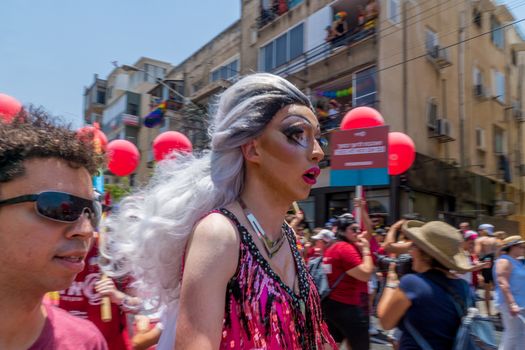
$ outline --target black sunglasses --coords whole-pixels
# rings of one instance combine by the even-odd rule
[[[30,194],[3,200],[0,200],[0,206],[9,205],[26,202],[35,202],[35,207],[37,214],[47,219],[54,221],[68,223],[72,223],[76,221],[86,212],[93,228],[97,228],[100,220],[102,210],[100,202],[75,196],[68,193],[52,191],[46,191],[38,194]]]

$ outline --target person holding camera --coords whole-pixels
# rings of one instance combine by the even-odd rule
[[[496,284],[496,303],[497,307],[501,313],[504,327],[502,342],[500,349],[507,350],[515,350],[522,349],[525,343],[525,315],[524,311],[525,305],[525,266],[518,259],[525,255],[525,241],[521,236],[516,235],[503,239],[501,250],[502,255],[496,260],[494,273]]]
[[[413,270],[417,273],[407,274],[398,280],[394,263],[390,264],[386,287],[378,306],[378,317],[383,328],[387,330],[398,326],[402,332],[399,349],[417,349],[422,347],[417,339],[419,334],[434,350],[448,350],[452,348],[461,319],[454,302],[456,297],[464,301],[464,306],[470,306],[472,301],[469,291],[469,286],[464,280],[456,278],[453,271],[462,272],[470,271],[471,267],[461,248],[463,238],[457,229],[443,222],[435,221],[425,223],[414,220],[409,220],[403,224],[402,229],[412,244],[409,250],[413,260]]]
[[[329,285],[333,286],[338,282],[329,295],[322,303],[323,312],[331,334],[336,342],[341,343],[345,338],[353,350],[366,350],[370,348],[369,327],[368,282],[374,270],[374,265],[371,255],[369,240],[370,231],[361,233],[360,227],[351,214],[347,213],[339,217],[336,224],[338,228],[336,242],[326,250],[323,262],[326,268]],[[362,210],[362,216],[368,230],[369,220],[366,211]]]

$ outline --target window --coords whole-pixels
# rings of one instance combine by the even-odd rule
[[[260,70],[268,72],[300,56],[304,53],[304,25],[302,23],[260,48],[259,65]]]
[[[439,45],[438,37],[437,33],[432,30],[428,28],[426,29],[425,44],[426,50],[428,54],[435,58],[438,56],[438,52],[436,49]]]
[[[483,86],[483,77],[482,73],[479,68],[475,67],[473,69],[473,85],[476,86]]]
[[[96,99],[96,103],[101,104],[105,104],[106,95],[106,91],[105,88],[100,88],[100,86],[97,90]]]
[[[504,30],[505,29],[501,28],[501,25],[497,19],[493,14],[491,17],[491,40],[495,46],[501,49],[505,48],[504,47]]]
[[[438,117],[438,107],[436,99],[432,97],[428,99],[427,104],[427,125],[429,129],[435,129]]]
[[[221,66],[217,68],[211,72],[211,82],[216,81],[220,79],[228,80],[235,77],[239,74],[238,69],[238,59],[235,59],[235,60],[227,64]]]
[[[388,19],[392,22],[398,25],[401,21],[400,0],[388,0]]]
[[[275,43],[276,57],[276,66],[279,66],[287,62],[287,35],[285,32],[285,34],[276,39]]]
[[[299,56],[303,53],[304,39],[303,24],[300,24],[294,28],[289,32],[290,54],[289,60],[293,60]]]
[[[133,116],[138,116],[139,114],[139,106],[137,104],[133,103],[128,103],[128,109],[127,107],[128,114],[135,115]]]
[[[216,81],[220,79],[220,70],[216,69],[218,70],[213,71],[212,73],[212,77],[211,82]]]
[[[476,8],[476,9],[473,10],[473,12],[472,16],[473,22],[478,28],[482,28],[482,15],[480,10]]]
[[[133,72],[130,77],[130,87],[132,90],[136,88],[141,82],[146,81],[144,77],[145,76],[144,72],[138,71],[134,72]]]
[[[274,60],[274,43],[273,41],[268,44],[262,48],[263,67],[262,67],[264,71],[270,71],[275,67]]]
[[[479,68],[475,67],[473,69],[473,88],[474,94],[476,97],[483,98],[487,97],[487,93],[486,89],[484,85],[484,80],[482,71]]]
[[[497,126],[494,126],[493,130],[494,134],[494,153],[499,154],[506,154],[506,138],[505,131],[501,128]]]
[[[166,73],[166,69],[155,65],[145,63],[143,68],[145,72],[143,79],[146,82],[152,83],[156,83],[158,79],[164,79]]]
[[[377,91],[376,86],[376,67],[371,67],[364,70],[358,72],[354,74],[353,83],[353,92],[354,90],[353,99],[353,106],[366,106],[375,107]]]
[[[163,87],[163,100],[167,99],[176,101],[181,102],[183,102],[181,96],[184,96],[184,81],[168,81],[168,86],[173,90],[169,90],[165,87]],[[177,95],[174,91],[178,92],[178,94]]]
[[[499,102],[504,103],[505,103],[505,78],[504,74],[496,70],[493,70],[493,90],[494,96]]]
[[[476,148],[479,150],[485,150],[485,131],[483,128],[479,127],[477,127],[476,130]]]

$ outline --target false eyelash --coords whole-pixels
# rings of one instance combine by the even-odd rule
[[[316,138],[316,139],[319,144],[321,148],[326,149],[324,148],[328,147],[328,140],[324,137],[320,137]]]
[[[294,126],[291,126],[282,131],[282,132],[288,139],[291,142],[304,147],[304,145],[298,140],[293,136],[298,135],[304,134],[305,131],[302,128]]]
[[[302,128],[295,126],[290,126],[288,127],[282,131],[287,137],[290,137],[296,134],[304,133],[304,131]]]

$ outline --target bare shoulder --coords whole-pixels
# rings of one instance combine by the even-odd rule
[[[192,235],[188,244],[186,259],[186,268],[192,272],[185,272],[185,278],[194,275],[208,274],[209,269],[213,269],[217,275],[224,276],[226,280],[232,277],[237,267],[239,253],[240,239],[236,229],[232,222],[226,217],[218,213],[211,213],[196,224]],[[216,263],[221,260],[221,264]]]
[[[212,213],[205,217],[196,224],[191,238],[188,244],[189,252],[196,253],[201,256],[216,257],[222,257],[222,261],[227,256],[232,258],[232,262],[237,263],[238,254],[240,242],[240,238],[236,228],[232,222],[226,217],[219,213]]]
[[[502,258],[496,261],[496,265],[497,267],[505,269],[511,267],[512,265],[510,261],[506,259]]]
[[[240,240],[235,225],[226,217],[219,213],[212,213],[205,217],[196,224],[193,235],[193,240],[209,239],[213,240],[217,244],[224,244],[228,245],[231,244],[238,245]]]

